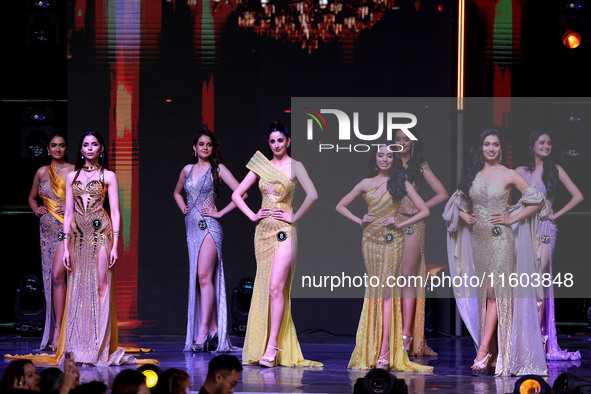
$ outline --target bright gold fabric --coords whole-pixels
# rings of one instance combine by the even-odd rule
[[[294,251],[297,245],[297,231],[294,225],[269,217],[262,220],[257,224],[255,232],[255,253],[257,264],[257,269],[242,356],[243,364],[248,365],[258,365],[258,359],[262,357],[266,349],[270,325],[269,306],[269,286],[274,257],[277,249],[289,241]],[[260,177],[259,186],[262,196],[262,208],[291,210],[292,200],[296,185],[287,178],[284,173],[272,165],[258,150],[248,163],[247,168],[255,173]],[[278,347],[282,349],[277,355],[277,364],[284,366],[321,366],[321,363],[304,359],[301,351],[291,313],[291,284],[296,261],[292,261],[291,272],[284,290],[285,307],[278,339]]]
[[[386,286],[388,276],[399,275],[400,271],[404,238],[403,230],[382,226],[381,223],[385,218],[395,216],[401,201],[393,201],[391,196],[387,190],[379,197],[375,195],[378,186],[367,191],[366,200],[368,206],[368,212],[375,215],[375,220],[364,228],[362,244],[363,255],[368,277],[374,276],[379,278],[379,285],[366,287],[365,297],[356,337],[356,345],[347,368],[362,369],[369,369],[374,368],[380,354],[383,329],[383,301],[385,297],[391,298],[391,309],[385,318],[390,319],[389,348],[388,360],[390,370],[397,371],[413,371],[432,372],[432,367],[420,365],[410,361],[403,345],[400,300],[400,288]]]
[[[65,204],[65,192],[66,184],[65,180],[58,175],[53,168],[53,167],[50,163],[49,168],[49,176],[52,190],[55,195],[60,201],[57,201],[44,194],[39,195],[43,202],[43,204],[47,210],[52,216],[63,224],[63,215],[58,214],[57,211],[58,204]]]

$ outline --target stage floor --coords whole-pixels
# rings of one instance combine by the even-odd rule
[[[256,367],[245,367],[236,389],[239,393],[352,393],[356,379],[365,377],[367,371],[347,370],[347,365],[354,346],[354,337],[308,336],[300,336],[303,354],[306,358],[322,362],[325,367],[311,368],[292,368],[282,367],[267,369]],[[428,344],[439,353],[439,357],[411,358],[416,362],[433,366],[435,371],[431,374],[408,373],[392,372],[396,377],[404,379],[408,385],[410,394],[437,390],[440,394],[465,392],[476,393],[511,393],[517,378],[481,377],[472,377],[470,368],[475,352],[471,340],[467,337],[459,338],[437,338],[429,339]],[[205,379],[208,361],[214,356],[208,353],[195,354],[183,352],[184,336],[140,336],[123,338],[123,345],[129,345],[154,348],[155,352],[145,355],[146,358],[155,358],[159,360],[161,369],[176,368],[186,370],[191,377],[192,390],[197,392]],[[591,379],[591,336],[579,334],[568,337],[559,336],[559,344],[571,350],[580,350],[583,360],[574,362],[550,362],[548,382],[552,385],[557,376],[564,372],[568,372]],[[23,338],[3,335],[0,339],[0,354],[29,353],[39,344],[39,338]],[[97,380],[104,381],[109,387],[118,372],[131,366],[118,367],[80,367],[82,383]],[[0,373],[3,373],[8,362],[0,360]],[[241,345],[243,338],[232,337],[234,345]],[[237,357],[241,358],[241,353],[236,353]],[[46,367],[38,366],[39,371]]]

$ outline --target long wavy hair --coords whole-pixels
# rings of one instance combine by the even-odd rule
[[[219,176],[219,166],[223,161],[220,150],[219,144],[213,133],[208,128],[204,126],[201,131],[198,132],[193,140],[192,146],[196,146],[200,137],[202,136],[206,136],[210,138],[212,143],[212,151],[210,156],[209,161],[211,165],[211,171],[213,179],[214,196],[216,200],[219,198],[219,193],[221,184],[221,180]],[[198,159],[197,155],[194,152],[191,158],[191,163],[197,163]]]
[[[543,159],[543,169],[542,178],[546,191],[546,198],[552,198],[556,190],[558,182],[558,171],[556,167],[556,163],[554,157],[554,149],[552,149],[549,156]],[[535,168],[535,161],[534,146],[537,140],[544,134],[548,135],[552,141],[552,137],[548,132],[540,131],[533,131],[529,137],[529,160],[527,166],[530,172],[533,172]]]
[[[398,200],[403,198],[407,194],[405,185],[406,177],[402,162],[399,157],[397,158],[398,153],[394,152],[394,160],[388,174],[387,189],[394,200]],[[378,173],[376,160],[377,152],[372,152],[369,159],[369,177],[375,176]],[[376,144],[387,146],[395,144],[391,141],[380,141]]]
[[[458,185],[458,189],[462,191],[467,196],[469,195],[469,191],[475,177],[484,167],[483,150],[482,146],[483,146],[484,139],[491,135],[495,135],[501,143],[501,153],[502,151],[502,140],[499,131],[491,128],[492,129],[487,129],[482,132],[477,140],[470,150],[465,160],[463,174]]]
[[[98,141],[101,147],[102,152],[99,156],[99,165],[108,170],[108,165],[107,154],[104,142],[102,135],[98,132],[93,130],[85,131],[80,138],[79,143],[77,157],[75,165],[75,170],[80,170],[85,164],[85,159],[82,154],[82,145],[85,137],[90,136],[94,136]]]
[[[287,127],[277,120],[274,120],[270,125],[268,130],[267,139],[268,139],[271,133],[275,132],[279,132],[283,134],[287,139],[291,139],[291,135],[290,132]],[[270,161],[273,157],[273,153],[270,147],[268,149],[268,157]],[[287,153],[290,157],[291,155],[291,149],[288,145],[287,149]]]
[[[413,142],[413,144],[410,157],[407,163],[407,167],[404,171],[407,179],[412,185],[416,190],[424,180],[423,176],[422,167],[423,162],[425,161],[423,153],[423,146],[422,141],[418,140]],[[400,164],[402,165],[402,161],[400,155],[397,151],[395,154],[395,159],[401,162]],[[416,137],[416,133],[413,129],[413,132]]]

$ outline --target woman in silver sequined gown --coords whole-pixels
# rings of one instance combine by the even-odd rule
[[[63,218],[65,202],[66,175],[73,170],[74,166],[66,162],[67,143],[64,137],[56,133],[51,136],[47,148],[48,154],[51,158],[51,165],[40,167],[34,178],[28,201],[32,210],[40,219],[40,239],[43,281],[46,304],[46,315],[43,335],[40,350],[48,347],[54,350],[57,346],[63,316],[65,296],[65,268],[62,264],[63,245],[59,236],[63,228]],[[41,206],[38,202],[39,198],[44,202]]]
[[[228,333],[226,292],[222,256],[222,243],[223,233],[218,219],[236,207],[231,201],[222,211],[217,211],[215,203],[219,193],[219,186],[223,180],[233,191],[238,186],[238,182],[231,173],[221,162],[221,157],[216,139],[211,131],[204,129],[198,133],[193,142],[193,151],[192,164],[186,165],[181,172],[173,195],[178,206],[185,215],[190,267],[188,317],[185,351],[234,351],[239,349],[232,346]],[[186,194],[186,202],[182,195],[183,189]]]
[[[516,168],[529,184],[545,196],[546,200],[546,205],[549,211],[548,219],[540,222],[539,227],[541,246],[541,260],[542,272],[552,274],[552,258],[557,236],[557,228],[555,220],[567,213],[584,200],[584,196],[562,167],[555,163],[552,153],[552,141],[549,134],[535,131],[530,134],[529,141],[530,160],[527,166]],[[579,351],[571,352],[561,349],[558,344],[555,322],[555,315],[553,287],[549,286],[546,290],[540,314],[540,318],[543,338],[546,349],[546,360],[551,361],[558,361],[581,360],[581,355]],[[554,212],[553,205],[555,193],[560,181],[572,197],[564,206]]]
[[[450,199],[443,214],[448,226],[448,254],[451,272],[458,275],[484,279],[481,287],[472,283],[464,288],[454,288],[458,308],[478,350],[472,369],[475,375],[488,372],[490,367],[494,367],[496,375],[548,374],[537,315],[537,289],[525,286],[511,285],[508,279],[514,274],[530,276],[539,272],[539,257],[536,252],[538,240],[532,239],[537,223],[535,214],[543,207],[543,196],[529,185],[517,172],[501,165],[501,145],[499,133],[491,128],[482,133],[477,145],[471,151],[473,162],[468,165],[457,190]],[[517,188],[522,194],[519,203],[507,210],[511,188]],[[462,233],[472,240],[467,243],[463,239]]]

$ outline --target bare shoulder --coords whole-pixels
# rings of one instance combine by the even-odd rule
[[[117,177],[115,172],[110,170],[105,169],[104,172],[104,178],[107,182],[116,181],[117,181]]]
[[[527,167],[525,166],[520,166],[516,168],[515,171],[521,175],[523,175],[526,171],[527,173]]]
[[[49,166],[42,166],[37,170],[36,175],[36,176],[40,178],[44,178],[47,175],[49,170]]]
[[[566,173],[566,172],[562,166],[558,164],[555,164],[555,166],[559,173]]]

